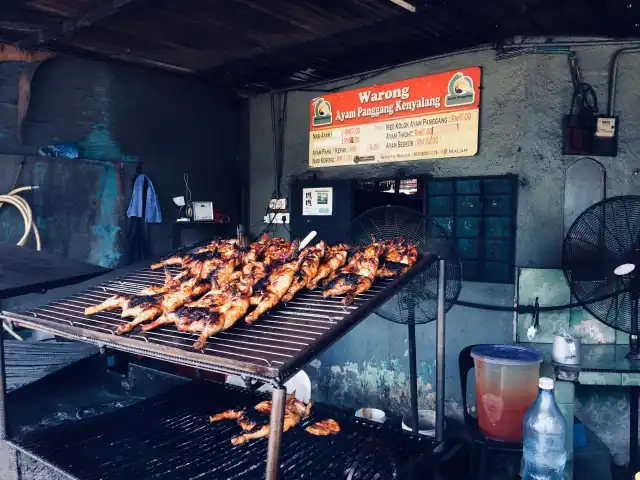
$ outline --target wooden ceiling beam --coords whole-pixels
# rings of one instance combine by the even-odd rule
[[[97,5],[83,13],[68,19],[62,20],[52,27],[40,29],[33,35],[18,43],[20,47],[27,48],[32,48],[45,45],[50,42],[62,39],[71,35],[78,30],[88,27],[101,21],[117,13],[124,7],[138,0],[100,0]]]

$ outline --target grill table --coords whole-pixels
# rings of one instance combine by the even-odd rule
[[[61,336],[148,357],[210,371],[238,375],[246,379],[270,383],[274,386],[272,397],[271,429],[267,459],[267,479],[276,479],[278,472],[284,410],[285,391],[283,384],[304,365],[337,340],[435,262],[437,257],[425,254],[406,274],[396,279],[376,281],[369,291],[357,297],[350,307],[340,305],[341,296],[323,299],[320,292],[310,291],[300,292],[293,301],[277,307],[265,314],[252,326],[241,321],[228,330],[209,338],[204,351],[196,352],[191,347],[196,337],[190,334],[178,331],[172,326],[164,326],[150,332],[117,336],[113,333],[124,321],[116,312],[102,312],[87,318],[83,313],[85,306],[97,304],[116,293],[134,293],[149,285],[161,285],[164,280],[164,272],[144,269],[115,280],[102,283],[77,294],[24,313],[1,312],[2,318],[26,327],[52,333]]]

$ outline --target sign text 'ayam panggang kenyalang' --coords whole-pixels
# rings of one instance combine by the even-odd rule
[[[310,122],[310,148],[309,163],[311,167],[386,162],[467,156],[476,155],[478,139],[480,67],[465,69],[337,93],[315,98],[311,101]]]

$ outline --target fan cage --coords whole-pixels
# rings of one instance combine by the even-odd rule
[[[640,196],[620,196],[606,199],[593,205],[580,214],[568,231],[563,244],[563,268],[566,280],[574,297],[588,313],[603,323],[617,330],[631,334],[638,332],[637,319],[637,294],[631,295],[638,287],[631,288],[631,284],[636,282],[636,275],[640,274]],[[614,269],[624,263],[634,263],[637,269],[629,275],[619,276],[614,274]]]
[[[399,236],[415,244],[421,255],[434,254],[446,261],[445,286],[445,311],[449,310],[458,298],[461,289],[462,267],[454,245],[450,241],[446,232],[440,225],[411,208],[396,206],[385,206],[374,208],[364,212],[352,221],[349,231],[349,238],[354,245],[364,245],[370,243],[374,237],[377,241],[390,240]],[[387,320],[403,324],[421,324],[433,321],[437,315],[438,276],[439,261],[434,263],[390,299],[377,309],[376,313]]]

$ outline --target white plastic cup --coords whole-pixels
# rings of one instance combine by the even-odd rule
[[[435,436],[436,420],[436,412],[433,410],[418,410],[418,434],[433,437]],[[412,414],[407,414],[402,417],[402,429],[406,431],[413,431],[412,424]]]
[[[356,417],[362,418],[374,421],[380,423],[384,423],[386,420],[386,415],[384,411],[378,409],[372,408],[361,408],[354,413]]]

